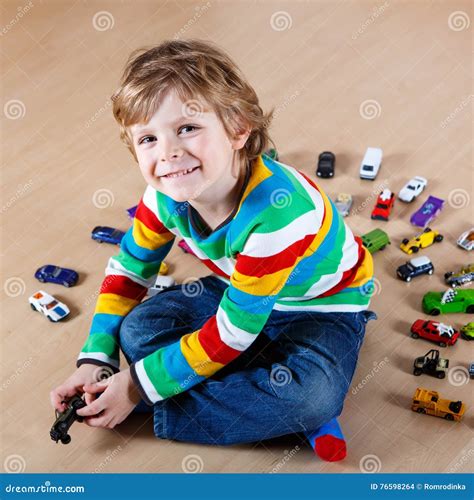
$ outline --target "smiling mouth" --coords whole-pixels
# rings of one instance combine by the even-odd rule
[[[183,177],[192,173],[199,168],[201,167],[197,166],[189,169],[178,172],[165,175],[161,176],[163,178],[174,178]]]

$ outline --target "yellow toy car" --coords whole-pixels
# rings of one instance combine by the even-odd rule
[[[411,409],[419,413],[423,413],[443,418],[450,421],[460,421],[462,418],[466,410],[466,405],[461,401],[453,401],[445,399],[441,399],[438,392],[421,388],[417,388],[413,397]]]
[[[438,231],[432,230],[428,226],[423,232],[411,239],[404,239],[399,247],[408,254],[410,254],[418,252],[420,248],[424,248],[429,246],[436,242],[440,242],[443,240],[443,236]]]

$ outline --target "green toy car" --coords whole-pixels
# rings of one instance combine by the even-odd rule
[[[461,328],[460,333],[461,331],[461,336],[466,340],[474,340],[474,322],[469,322]]]
[[[422,302],[422,307],[424,312],[431,315],[438,315],[441,313],[474,313],[474,290],[457,290],[449,289],[445,292],[429,292],[424,295]]]
[[[387,245],[391,243],[387,233],[380,229],[374,229],[361,237],[363,244],[371,254],[372,254],[379,250],[383,250]]]

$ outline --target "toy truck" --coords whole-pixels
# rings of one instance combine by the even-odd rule
[[[427,374],[436,377],[440,379],[444,379],[448,370],[449,364],[449,359],[440,358],[440,350],[432,349],[427,353],[423,356],[416,358],[414,362],[414,368],[413,373],[416,377],[422,374]]]
[[[461,421],[462,418],[466,410],[466,405],[460,401],[451,401],[447,399],[441,399],[437,391],[431,391],[427,389],[417,388],[413,397],[411,409],[415,412],[439,417],[451,421]]]

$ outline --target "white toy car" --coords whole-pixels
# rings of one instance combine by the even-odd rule
[[[464,249],[470,251],[474,249],[474,228],[471,228],[471,229],[461,234],[457,241],[458,246],[459,246]]]
[[[351,207],[352,207],[353,200],[351,194],[345,193],[339,193],[336,198],[334,203],[339,213],[344,217],[348,216],[350,212]]]
[[[70,312],[69,308],[65,304],[58,301],[51,295],[41,290],[32,295],[28,299],[32,309],[42,313],[44,315],[52,322],[57,322],[65,318]]]
[[[156,281],[154,285],[148,289],[148,296],[151,297],[155,295],[169,287],[176,285],[176,281],[170,276],[158,275]]]
[[[424,189],[426,188],[427,184],[427,180],[422,177],[416,176],[409,181],[400,191],[398,194],[398,198],[403,201],[408,203],[412,202],[415,198],[419,196]]]
[[[360,178],[365,179],[374,180],[376,177],[380,168],[382,160],[382,150],[379,148],[375,148],[369,147],[366,151],[360,167]]]

